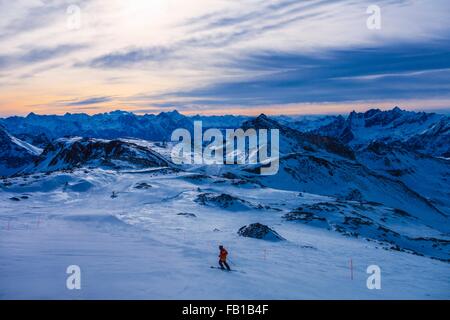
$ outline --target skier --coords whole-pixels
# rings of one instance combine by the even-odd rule
[[[220,252],[218,258],[219,256],[219,264],[222,270],[226,269],[224,267],[224,266],[226,267],[228,271],[232,271],[231,270],[227,262],[226,261],[228,253],[226,249],[221,245],[219,247]]]

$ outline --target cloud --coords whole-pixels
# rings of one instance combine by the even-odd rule
[[[98,104],[111,101],[112,99],[112,97],[102,96],[104,97],[93,97],[71,102],[65,104],[68,106],[80,106],[89,105]]]
[[[314,0],[306,2],[300,2],[296,0],[284,0],[276,2],[259,1],[253,6],[246,10],[230,11],[223,12],[219,11],[187,20],[184,25],[191,27],[196,31],[216,29],[227,27],[236,27],[244,25],[259,25],[278,20],[284,20],[301,15],[313,9],[323,9],[325,5],[337,1],[329,0]]]
[[[77,66],[89,66],[95,68],[118,68],[130,66],[149,61],[158,61],[179,59],[183,52],[192,49],[207,49],[225,47],[257,36],[269,31],[279,29],[302,20],[306,20],[323,14],[325,9],[321,6],[334,2],[329,0],[323,1],[313,1],[299,5],[298,1],[285,0],[278,3],[265,5],[261,1],[261,7],[254,8],[247,13],[231,12],[226,15],[220,14],[197,17],[182,25],[189,27],[186,36],[165,46],[152,46],[136,48],[124,49],[99,56],[85,63],[78,64]],[[312,10],[318,8],[322,9],[318,11]]]
[[[425,48],[422,43],[375,48],[365,48],[330,52],[325,56],[314,57],[300,54],[287,54],[276,52],[265,52],[234,61],[232,66],[248,70],[267,70],[266,74],[251,79],[218,83],[182,92],[173,92],[163,96],[155,96],[159,99],[169,99],[176,97],[178,105],[183,98],[188,103],[219,105],[227,105],[231,102],[244,105],[258,105],[303,102],[354,101],[380,99],[424,98],[437,96],[450,97],[450,44]],[[208,97],[216,99],[206,101]]]
[[[116,68],[129,66],[133,64],[138,64],[146,61],[153,60],[159,60],[168,58],[172,51],[170,48],[162,47],[151,47],[147,48],[135,48],[127,50],[120,52],[115,52],[103,55],[96,58],[87,63],[83,64],[79,64],[79,66],[88,66],[94,68]]]
[[[211,0],[169,0],[170,8],[155,16],[151,1],[76,1],[82,10],[81,30],[68,30],[66,26],[67,8],[73,1],[21,0],[12,2],[0,1],[0,10],[6,17],[0,24],[0,78],[0,104],[44,105],[52,103],[59,110],[69,106],[73,108],[92,105],[106,108],[115,105],[142,108],[166,108],[174,105],[181,109],[225,108],[231,105],[252,108],[259,105],[402,99],[407,98],[425,99],[448,98],[450,33],[447,14],[450,4],[447,0],[424,1],[418,0],[378,0],[382,15],[382,30],[368,30],[366,26],[367,8],[373,1],[336,0],[251,0],[233,1]],[[56,102],[63,99],[68,105]]]
[[[14,54],[6,55],[0,55],[0,69],[9,69],[19,67],[21,66],[34,64],[40,62],[47,61],[64,56],[70,53],[81,50],[87,48],[87,45],[81,44],[63,44],[53,47],[34,47],[27,51]]]

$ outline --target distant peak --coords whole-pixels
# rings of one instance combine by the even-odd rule
[[[357,116],[359,114],[354,110],[352,111],[351,111],[348,117],[349,120],[351,120]]]
[[[131,113],[126,111],[120,110],[115,110],[110,112],[109,113],[109,114],[114,115],[129,114]]]
[[[379,112],[383,112],[380,109],[376,108],[372,108],[370,109],[364,113],[364,117],[367,118],[369,118],[375,115],[381,113]]]
[[[257,119],[262,120],[268,120],[268,117],[263,113],[259,115],[256,119],[259,120]]]
[[[173,120],[177,121],[184,118],[184,115],[180,114],[177,110],[174,109],[174,110],[166,112],[162,112],[157,115],[158,117],[169,118]]]
[[[257,117],[246,121],[242,124],[242,128],[246,129],[250,128],[259,129],[277,129],[281,128],[281,125],[276,121],[270,118],[264,114],[262,114]]]
[[[273,124],[275,123],[278,124],[276,121],[270,118],[264,114],[261,114],[253,120],[253,122],[261,124],[263,123],[266,124],[268,123]]]

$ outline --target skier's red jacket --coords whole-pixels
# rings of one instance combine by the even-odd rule
[[[226,249],[222,248],[220,251],[219,257],[220,259],[220,261],[226,261],[226,260],[228,253]]]

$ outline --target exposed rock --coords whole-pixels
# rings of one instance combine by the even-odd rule
[[[132,143],[120,140],[103,140],[87,138],[73,137],[75,138],[62,138],[54,141],[46,147],[33,166],[26,169],[25,172],[44,172],[62,170],[68,170],[83,167],[104,167],[112,169],[139,169],[157,167],[167,167],[172,164],[158,153],[148,148]]]
[[[283,216],[287,221],[293,221],[300,220],[305,223],[308,223],[313,221],[317,221],[326,222],[326,218],[320,217],[311,212],[304,211],[302,208],[298,208],[288,213]]]
[[[352,201],[363,202],[364,200],[362,193],[357,189],[352,189],[348,194],[343,197],[344,200],[348,201]]]
[[[136,189],[149,189],[153,187],[149,184],[145,182],[140,182],[142,183],[138,183],[133,187]]]
[[[196,215],[192,213],[181,212],[181,213],[176,214],[180,216],[192,217],[196,217]]]
[[[267,226],[259,223],[255,223],[247,226],[244,226],[239,229],[238,233],[240,236],[253,238],[266,240],[269,241],[282,241],[286,240],[275,231]]]
[[[203,193],[198,195],[194,201],[202,205],[208,205],[217,206],[225,209],[244,210],[248,210],[253,208],[252,204],[242,199],[240,199],[231,195],[222,193],[222,194],[207,193]]]

